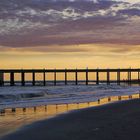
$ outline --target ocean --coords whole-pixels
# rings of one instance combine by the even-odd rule
[[[78,86],[73,85],[61,86],[63,85],[57,86],[24,86],[26,87],[18,86],[12,86],[14,87],[8,86],[0,87],[0,109],[8,108],[27,107],[37,106],[44,105],[63,104],[72,103],[76,103],[89,102],[96,101],[99,99],[112,96],[128,95],[140,93],[140,88],[139,86],[135,86],[119,85],[113,84],[109,85],[103,84],[99,84],[101,85],[76,85]]]

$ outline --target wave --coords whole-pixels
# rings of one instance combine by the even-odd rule
[[[138,86],[128,86],[108,85],[92,85],[86,86],[84,85],[74,86],[70,85],[72,86],[54,86],[38,87],[40,86],[32,87],[0,87],[0,109],[11,107],[27,107],[41,105],[53,104],[70,103],[86,102],[95,101],[98,99],[110,96],[129,95],[140,92],[140,87]]]

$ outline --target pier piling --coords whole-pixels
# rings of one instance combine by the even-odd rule
[[[117,73],[117,84],[120,85],[120,70],[118,70]]]
[[[110,83],[110,73],[111,72],[107,71],[107,85],[111,84]]]
[[[32,75],[32,85],[35,86],[35,72],[33,70]]]
[[[46,86],[46,74],[44,69],[43,76],[43,85]]]
[[[23,72],[21,72],[21,82],[22,86],[25,86],[25,73]]]
[[[65,68],[65,85],[67,85],[67,70]]]
[[[75,84],[78,85],[78,73],[76,68],[75,75]]]
[[[56,69],[54,72],[54,85],[56,85]]]
[[[86,71],[86,85],[88,85],[88,68]]]
[[[3,86],[4,84],[4,75],[1,71],[0,73],[0,86]]]
[[[14,72],[11,72],[10,75],[10,86],[14,86],[15,85],[14,76]]]
[[[140,71],[136,72],[138,73],[138,82],[140,86]]]
[[[131,71],[129,69],[128,74],[128,85],[131,85]]]
[[[96,84],[99,85],[99,72],[97,70],[96,75]]]

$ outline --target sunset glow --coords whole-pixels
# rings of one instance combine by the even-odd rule
[[[74,1],[66,0],[27,0],[1,0],[0,17],[0,63],[1,69],[8,68],[87,68],[85,67],[94,68],[106,68],[140,67],[140,40],[139,38],[140,34],[139,28],[140,22],[140,5],[139,0],[133,1],[129,0],[72,0]]]

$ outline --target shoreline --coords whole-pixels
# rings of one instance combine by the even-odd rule
[[[140,113],[140,100],[138,99],[132,99],[134,100],[130,100],[113,103],[95,107],[92,107],[80,110],[72,111],[69,113],[62,114],[50,119],[37,122],[34,123],[30,125],[28,125],[20,129],[16,132],[6,136],[0,139],[1,140],[27,140],[31,138],[31,137],[35,140],[43,140],[47,139],[52,140],[59,139],[63,140],[68,140],[75,139],[73,140],[92,139],[98,140],[121,139],[135,139],[135,140],[140,138],[139,132],[140,126],[140,121],[139,117]]]

